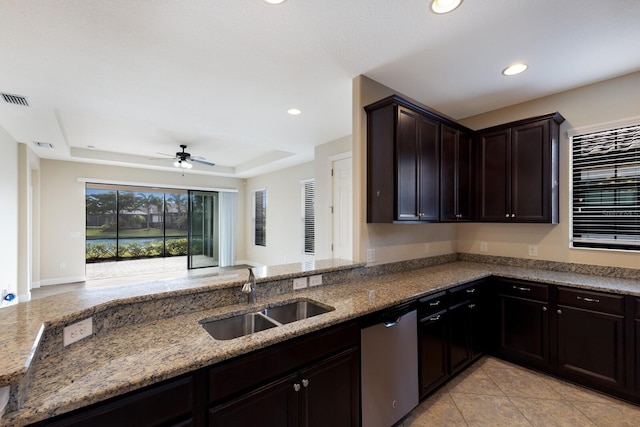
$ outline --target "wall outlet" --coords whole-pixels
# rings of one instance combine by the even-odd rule
[[[307,287],[307,277],[300,277],[302,278],[297,278],[293,279],[293,290],[297,290],[302,289]]]
[[[88,318],[71,325],[64,328],[63,333],[63,346],[67,346],[77,341],[92,335],[93,331],[92,328],[92,317]]]
[[[367,249],[367,262],[375,262],[375,249]]]
[[[322,275],[320,274],[318,275],[314,275],[309,277],[309,285],[310,287],[322,285]]]
[[[538,254],[537,245],[529,245],[529,249],[528,250],[529,256],[538,256]]]
[[[488,250],[488,243],[486,242],[480,242],[480,252],[485,252],[485,254]]]

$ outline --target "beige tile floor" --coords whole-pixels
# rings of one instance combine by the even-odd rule
[[[604,395],[491,357],[484,357],[424,401],[401,422],[397,427],[458,426],[488,426],[492,427],[509,426],[539,426],[543,427],[560,426],[566,427],[577,426],[581,427],[596,426],[610,427],[625,426],[640,426],[640,407]]]

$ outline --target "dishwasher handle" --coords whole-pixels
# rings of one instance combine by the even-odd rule
[[[398,316],[395,320],[389,320],[384,322],[385,327],[390,328],[388,327],[392,327],[400,323],[402,316]]]

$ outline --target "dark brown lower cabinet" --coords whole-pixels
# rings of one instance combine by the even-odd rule
[[[331,426],[342,427],[357,426],[359,418],[358,377],[358,353],[356,349],[351,349],[296,373],[284,377],[229,401],[211,408],[209,412],[209,426],[214,427],[230,426],[245,427],[259,426],[268,427],[300,426],[309,427]]]
[[[549,365],[549,328],[548,303],[509,295],[499,295],[500,318],[499,335],[499,343],[498,354],[510,360],[541,367]]]
[[[117,398],[105,403],[56,418],[38,423],[37,426],[73,427],[82,427],[87,426],[98,427],[129,426],[133,427],[148,426],[168,426],[181,427],[202,425],[203,415],[195,412],[199,399],[204,403],[204,399],[197,395],[195,387],[195,376],[189,376],[184,378],[170,381],[132,394]]]
[[[418,331],[419,337],[419,362],[420,388],[420,397],[422,398],[444,382],[449,377],[448,366],[448,334],[446,320],[447,313],[444,309],[443,311],[430,314],[419,319]]]

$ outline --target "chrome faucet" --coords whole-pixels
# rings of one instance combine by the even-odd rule
[[[256,280],[252,268],[249,268],[249,276],[247,282],[245,282],[242,288],[242,292],[247,294],[249,304],[254,304],[257,302],[256,285]]]

